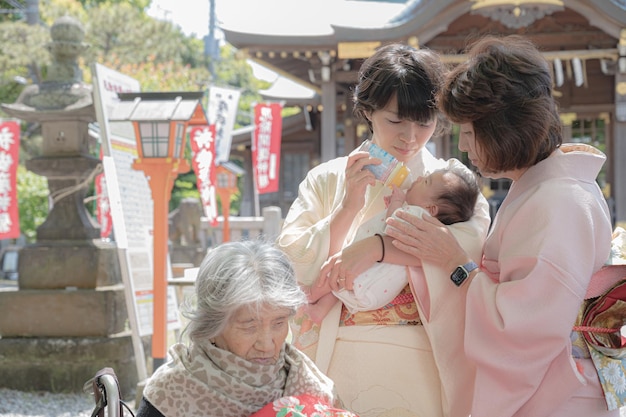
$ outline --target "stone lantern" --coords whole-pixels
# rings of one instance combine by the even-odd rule
[[[101,161],[90,154],[88,124],[97,121],[91,86],[83,82],[77,59],[88,47],[84,42],[84,30],[80,22],[68,16],[57,19],[51,28],[51,41],[47,47],[53,58],[43,83],[26,87],[14,104],[2,104],[3,110],[12,117],[41,125],[43,140],[41,156],[26,161],[27,169],[47,178],[51,204],[47,218],[37,230],[37,241],[20,250],[18,269],[18,290],[0,291],[0,372],[0,386],[23,390],[65,391],[82,389],[82,384],[104,366],[116,369],[123,390],[127,392],[137,383],[130,331],[126,327],[128,317],[116,244],[100,239],[100,228],[87,211],[84,202],[88,188],[102,168]],[[39,357],[49,357],[44,362]]]
[[[237,183],[238,179],[245,171],[233,163],[226,161],[216,167],[216,178],[217,182],[216,187],[216,192],[220,197],[222,205],[223,223],[222,242],[230,242],[230,203],[231,196],[238,191]]]
[[[52,207],[46,220],[37,230],[37,240],[93,239],[99,237],[100,229],[89,217],[83,202],[90,180],[101,168],[101,161],[89,154],[89,144],[88,124],[96,120],[91,86],[82,82],[82,76],[76,59],[88,46],[83,42],[84,34],[83,29],[79,22],[67,16],[57,20],[51,28],[52,42],[46,47],[54,57],[46,79],[43,83],[26,87],[15,104],[2,104],[5,112],[17,118],[30,122],[40,123],[42,127],[43,144],[41,156],[27,161],[26,165],[29,170],[48,178]]]

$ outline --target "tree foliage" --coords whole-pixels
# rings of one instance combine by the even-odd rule
[[[6,22],[0,22],[0,101],[6,103],[11,103],[15,101],[29,79],[40,80],[38,67],[33,65],[33,62],[40,62],[47,66],[50,60],[49,54],[45,48],[50,39],[49,32],[41,26],[32,27],[21,22]]]
[[[235,123],[236,127],[246,126],[252,124],[252,107],[255,102],[261,101],[261,97],[258,91],[269,87],[269,83],[255,78],[248,62],[244,59],[238,58],[236,52],[232,46],[228,45],[224,45],[221,49],[220,54],[220,59],[216,66],[216,84],[241,89],[241,94],[239,104],[239,111]]]
[[[78,0],[48,0],[46,1],[40,1],[39,4],[40,18],[42,26],[49,28],[52,26],[56,19],[63,16],[71,16],[82,22],[86,20],[87,15],[86,10]]]
[[[85,42],[89,47],[80,58],[79,62],[86,84],[91,82],[90,67],[96,62],[137,79],[143,91],[207,91],[212,85],[241,89],[239,110],[235,123],[235,128],[251,124],[252,104],[261,100],[258,90],[269,87],[267,83],[257,80],[245,59],[238,58],[234,49],[227,45],[221,48],[219,61],[211,63],[215,69],[214,74],[210,74],[208,58],[204,56],[203,40],[186,36],[179,27],[170,22],[154,19],[144,13],[151,0],[47,0],[39,2],[41,25],[27,25],[19,20],[24,18],[18,14],[0,17],[0,103],[15,103],[25,84],[43,82],[51,59],[47,46],[51,40],[49,29],[60,16],[69,15],[81,22],[85,31]],[[29,239],[34,239],[36,227],[45,220],[47,213],[47,181],[20,166],[18,193],[22,229]],[[42,140],[39,125],[23,123],[20,162],[38,155]],[[179,176],[172,192],[172,210],[183,197],[199,196],[193,171]]]
[[[49,193],[46,178],[33,173],[27,170],[24,166],[20,165],[17,172],[17,188],[19,211],[20,229],[28,241],[34,241],[36,234],[36,228],[44,222],[48,213],[48,197]]]
[[[144,10],[148,7],[152,0],[79,0],[82,5],[87,9],[101,5],[106,4],[128,4],[135,8],[139,10]]]
[[[105,65],[135,64],[146,62],[150,57],[152,62],[159,63],[171,62],[178,64],[201,64],[202,50],[202,45],[200,41],[194,43],[187,39],[180,29],[174,26],[169,22],[156,20],[148,16],[143,12],[132,7],[127,3],[120,4],[104,4],[99,7],[88,10],[88,16],[85,25],[87,35],[86,40],[91,46],[85,57],[86,62],[99,62]]]

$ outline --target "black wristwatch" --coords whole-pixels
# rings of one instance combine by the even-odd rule
[[[463,283],[469,276],[472,271],[478,268],[478,266],[475,262],[471,261],[463,265],[458,266],[451,275],[450,278],[454,284],[458,287],[462,285]]]

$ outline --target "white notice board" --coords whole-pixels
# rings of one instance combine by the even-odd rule
[[[146,376],[143,346],[139,337],[152,334],[153,326],[153,202],[148,181],[143,172],[132,169],[132,163],[137,156],[136,143],[131,122],[109,122],[107,116],[118,101],[117,92],[136,92],[141,90],[137,80],[98,64],[92,67],[95,108],[103,151],[103,164],[113,229],[113,235],[117,246],[123,280],[126,291],[127,306],[133,337],[136,357],[143,359],[138,362],[139,377],[144,380]],[[181,328],[175,289],[168,287],[168,329],[172,330]],[[171,279],[171,269],[166,273]]]

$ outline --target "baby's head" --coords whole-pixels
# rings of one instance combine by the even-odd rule
[[[474,209],[480,190],[476,177],[471,171],[460,167],[450,167],[437,170],[427,176],[419,177],[406,192],[406,203],[423,207],[433,216],[446,225],[469,220],[474,213]]]

